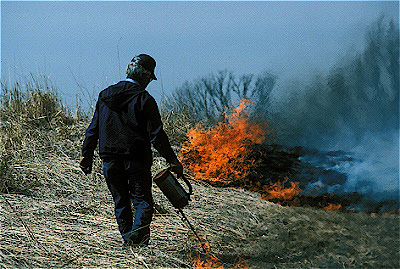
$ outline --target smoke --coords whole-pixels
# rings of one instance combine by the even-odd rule
[[[272,105],[269,121],[277,128],[277,133],[281,143],[293,146],[301,146],[325,151],[336,150],[341,150],[352,156],[350,160],[342,161],[329,168],[347,175],[347,179],[345,183],[335,187],[335,191],[346,192],[356,192],[366,195],[375,200],[392,199],[399,199],[399,27],[392,21],[387,21],[383,15],[370,28],[366,36],[365,50],[343,59],[329,71],[327,75],[317,74],[307,81],[293,81],[279,85],[273,92],[275,101]]]
[[[340,170],[348,175],[348,179],[343,188],[348,192],[356,192],[367,195],[373,200],[394,199],[399,199],[399,133],[397,132],[383,134],[365,134],[363,141],[353,149],[355,162],[354,164],[348,167],[342,167]]]
[[[366,35],[364,51],[349,53],[325,74],[314,74],[301,80],[279,81],[275,75],[264,73],[257,76],[249,74],[236,77],[232,72],[222,71],[199,79],[191,83],[186,83],[175,91],[172,97],[175,101],[166,106],[174,111],[181,111],[192,116],[192,120],[214,123],[223,119],[228,108],[243,97],[250,97],[255,106],[251,116],[254,121],[265,120],[273,125],[276,142],[288,146],[301,146],[306,149],[311,149],[303,159],[323,168],[323,173],[303,183],[310,184],[310,191],[315,184],[321,190],[326,188],[327,192],[343,193],[348,192],[357,192],[375,200],[398,199],[399,191],[398,181],[399,171],[398,154],[399,117],[399,26],[383,16],[372,24]]]

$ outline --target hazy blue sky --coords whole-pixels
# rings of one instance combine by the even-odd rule
[[[31,73],[47,75],[71,101],[80,90],[75,80],[97,93],[104,87],[124,77],[126,65],[135,54],[148,53],[157,60],[156,74],[159,80],[150,84],[149,90],[158,100],[162,93],[169,93],[184,82],[221,69],[228,69],[238,75],[246,73],[257,74],[265,70],[271,71],[283,79],[304,75],[317,69],[326,70],[351,50],[361,50],[367,27],[383,13],[398,21],[398,2],[279,2],[109,2],[27,2],[1,1],[1,39],[2,81],[9,78],[20,80]]]

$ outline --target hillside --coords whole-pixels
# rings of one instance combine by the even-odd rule
[[[251,268],[351,267],[396,268],[399,264],[399,219],[397,215],[378,216],[361,213],[341,213],[319,209],[283,207],[261,199],[258,194],[236,189],[213,188],[202,184],[194,183],[195,194],[191,203],[184,211],[196,228],[201,237],[205,238],[211,245],[211,253],[222,261],[226,267],[233,267],[240,261]],[[162,195],[158,189],[154,188],[155,200],[168,210],[168,214],[156,214],[152,226],[152,238],[149,247],[127,251],[121,251],[121,243],[114,218],[111,198],[105,187],[105,182],[98,177],[86,178],[82,176],[70,180],[80,181],[81,187],[69,193],[55,197],[1,194],[1,260],[3,267],[40,267],[44,268],[59,267],[148,267],[190,268],[194,265],[191,259],[197,257],[197,244],[194,236]],[[72,162],[71,167],[77,167],[76,163]]]
[[[156,186],[153,189],[155,202],[168,212],[156,214],[152,223],[152,238],[147,248],[123,250],[113,213],[113,204],[101,173],[101,162],[97,157],[93,175],[84,176],[78,167],[80,146],[89,118],[82,116],[71,116],[54,95],[36,89],[23,95],[8,94],[1,102],[0,149],[1,162],[0,185],[1,189],[0,200],[0,255],[1,267],[8,268],[28,267],[33,268],[133,267],[146,268],[191,268],[213,259],[208,255],[202,255],[195,237]],[[194,193],[191,203],[183,210],[198,232],[211,246],[210,254],[219,259],[214,265],[223,265],[227,268],[239,267],[262,268],[340,268],[344,267],[399,268],[399,216],[395,214],[370,214],[359,212],[337,212],[321,209],[298,207],[284,207],[262,199],[260,194],[235,188],[216,188],[200,181],[193,181]],[[182,137],[188,127],[182,117],[180,121],[169,118],[168,113],[165,117],[167,131],[174,140]],[[162,158],[156,155],[152,172],[154,173],[167,166]],[[178,123],[180,128],[170,128]],[[177,143],[173,149],[180,149]]]

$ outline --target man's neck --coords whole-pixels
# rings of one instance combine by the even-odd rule
[[[138,84],[139,86],[140,84],[138,82],[130,78],[127,78],[123,81],[127,81]]]

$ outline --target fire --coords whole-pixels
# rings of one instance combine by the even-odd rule
[[[381,213],[381,215],[384,215],[382,216],[386,215],[395,214],[399,215],[400,213],[400,209],[395,209],[397,210],[392,210]]]
[[[243,179],[247,177],[251,168],[256,164],[247,160],[250,153],[248,146],[253,143],[262,143],[268,134],[264,124],[252,123],[249,120],[249,112],[245,109],[252,102],[244,98],[240,104],[233,112],[230,116],[227,116],[225,121],[219,123],[215,126],[211,128],[206,128],[199,124],[188,132],[189,141],[183,147],[181,151],[182,159],[183,163],[196,173],[196,178],[201,179],[207,179],[215,183],[228,184]]]
[[[222,269],[224,268],[224,264],[217,258],[211,254],[209,253],[210,249],[210,245],[206,242],[202,243],[199,243],[198,247],[197,252],[198,253],[196,259],[194,260],[193,267],[197,269],[198,268],[213,268]],[[244,268],[242,269],[249,268],[245,265],[244,265],[240,260],[234,268]],[[202,255],[200,255],[200,249],[203,249],[206,253]]]
[[[270,135],[266,123],[256,123],[250,121],[247,107],[253,103],[249,100],[243,99],[238,107],[233,110],[230,116],[227,116],[225,121],[219,123],[215,126],[209,128],[198,125],[189,131],[187,135],[189,139],[182,148],[181,152],[182,162],[195,173],[196,179],[205,180],[216,185],[227,185],[229,184],[245,188],[252,191],[261,193],[263,198],[277,202],[290,200],[291,206],[297,202],[293,199],[301,192],[298,183],[291,182],[290,188],[285,186],[288,181],[287,177],[283,183],[280,182],[270,185],[249,178],[250,171],[258,165],[258,161],[252,156],[251,145],[263,143]]]
[[[324,207],[324,209],[329,210],[336,211],[341,209],[342,207],[342,205],[340,204],[335,204],[337,205],[332,204],[328,204],[330,205]]]
[[[263,191],[262,198],[269,200],[275,199],[282,200],[290,200],[297,196],[302,190],[300,188],[297,182],[290,182],[291,186],[292,187],[286,188],[285,188],[283,184],[280,182],[275,182],[277,183],[271,185],[265,186]],[[286,180],[288,180],[287,177]]]
[[[194,263],[195,268],[212,268],[223,269],[224,267],[224,266],[219,260],[219,259],[211,255],[207,255],[207,260],[205,261],[201,261],[200,256],[196,262],[195,260],[195,265]]]
[[[193,263],[194,268],[212,268],[223,269],[224,267],[221,261],[220,260],[209,253],[210,249],[210,244],[206,242],[200,243],[200,241],[198,246],[197,253],[197,257],[194,261],[194,265]],[[200,249],[202,249],[205,251],[205,255],[200,255]]]

